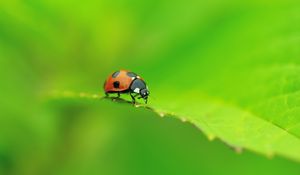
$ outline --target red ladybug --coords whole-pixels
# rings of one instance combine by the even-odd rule
[[[147,86],[143,79],[136,74],[132,72],[124,70],[119,70],[110,75],[107,79],[104,84],[104,90],[107,97],[108,95],[113,93],[117,93],[119,98],[121,93],[129,93],[133,101],[134,104],[135,102],[135,98],[138,97],[139,99],[142,98],[144,99],[146,104],[147,104],[147,100],[149,95],[149,91]]]

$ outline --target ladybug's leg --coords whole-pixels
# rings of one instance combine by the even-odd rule
[[[105,93],[106,97],[109,97],[109,95],[106,91]]]
[[[135,98],[132,94],[131,92],[130,95],[133,101],[132,100],[133,104],[135,104]]]
[[[118,97],[117,98],[121,97],[120,96],[120,92],[118,92]]]

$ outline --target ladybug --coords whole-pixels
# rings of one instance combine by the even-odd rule
[[[111,74],[106,80],[104,84],[104,90],[107,97],[109,96],[109,94],[117,93],[119,98],[121,93],[129,93],[133,101],[134,104],[135,102],[135,98],[138,97],[138,99],[142,98],[144,99],[146,104],[147,104],[147,100],[149,95],[149,91],[147,86],[145,82],[141,77],[134,73],[130,71],[123,70],[119,70]]]

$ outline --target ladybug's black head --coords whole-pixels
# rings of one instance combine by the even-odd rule
[[[141,96],[138,98],[143,98],[147,104],[147,100],[149,95],[149,91],[147,87],[145,82],[141,79],[137,78],[136,79],[135,78],[130,86],[130,91],[134,93],[137,93]]]
[[[146,100],[148,98],[149,94],[150,94],[148,89],[146,87],[145,89],[141,89],[140,92],[141,97],[145,99]]]

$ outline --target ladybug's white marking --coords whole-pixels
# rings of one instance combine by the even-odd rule
[[[138,79],[140,79],[140,76],[137,76]]]
[[[139,88],[135,88],[134,91],[136,93],[140,93],[140,89]]]
[[[133,80],[136,78],[134,77],[130,78]]]

